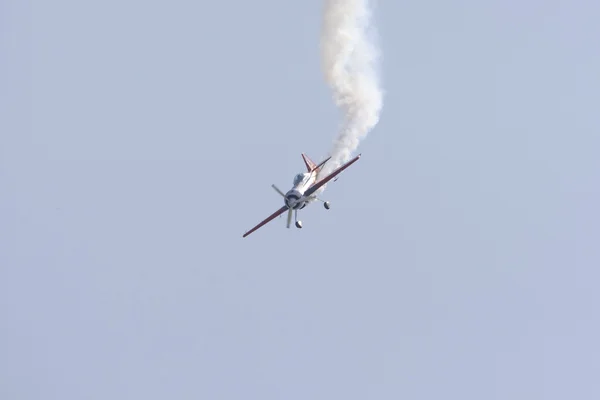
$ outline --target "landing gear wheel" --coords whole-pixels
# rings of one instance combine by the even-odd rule
[[[325,203],[324,201],[324,208],[328,210],[330,209],[330,203],[326,201]]]
[[[301,229],[302,227],[302,223],[301,221],[297,221],[296,220],[295,225],[298,229]]]

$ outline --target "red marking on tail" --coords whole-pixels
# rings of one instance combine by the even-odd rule
[[[312,172],[317,166],[306,154],[302,153],[302,157],[306,166],[308,172]]]

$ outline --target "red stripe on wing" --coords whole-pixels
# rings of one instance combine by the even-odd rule
[[[244,238],[252,233],[278,216],[285,212],[288,208],[287,206],[283,206],[278,210],[274,213],[261,222],[253,228],[245,233],[243,236]]]
[[[349,161],[315,184],[306,191],[304,195],[306,196],[310,196],[326,183],[352,164],[358,160],[361,156],[361,153],[353,159]]]

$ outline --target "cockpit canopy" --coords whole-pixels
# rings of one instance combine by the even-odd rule
[[[294,186],[300,184],[305,178],[306,174],[300,173],[296,175],[293,182]]]

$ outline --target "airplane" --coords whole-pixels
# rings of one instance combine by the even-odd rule
[[[316,165],[306,154],[302,153],[302,157],[306,166],[307,172],[298,174],[294,177],[293,186],[285,195],[278,187],[273,184],[272,188],[284,198],[284,205],[268,217],[243,235],[244,238],[285,212],[288,211],[286,228],[290,228],[293,211],[295,214],[295,226],[300,229],[303,223],[297,219],[298,210],[305,208],[307,205],[317,200],[324,203],[324,208],[330,210],[330,202],[322,200],[314,193],[332,179],[360,158],[361,153],[335,170],[324,178],[317,181],[318,175],[322,168],[331,157],[329,157]]]

